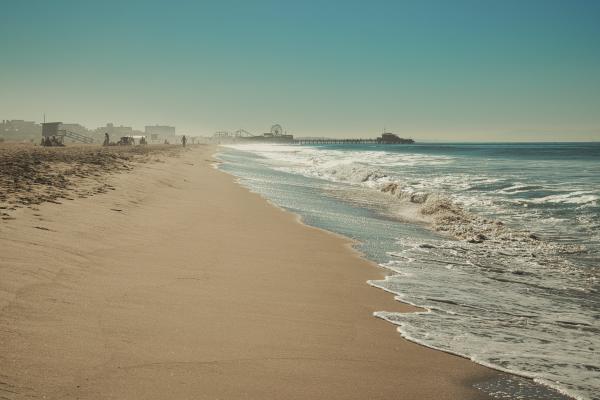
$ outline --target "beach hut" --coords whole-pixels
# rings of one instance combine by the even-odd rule
[[[43,123],[42,124],[42,136],[43,138],[50,137],[54,136],[54,137],[58,136],[63,135],[63,133],[58,131],[62,122],[45,122]]]

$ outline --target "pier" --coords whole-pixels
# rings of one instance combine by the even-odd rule
[[[301,145],[308,144],[324,144],[322,145],[331,144],[375,144],[379,143],[378,139],[345,139],[323,138],[310,138],[304,139],[300,138],[298,139],[293,139],[293,143]]]
[[[303,145],[326,145],[337,144],[341,145],[360,144],[411,144],[415,143],[413,139],[400,137],[395,134],[388,132],[384,132],[380,137],[372,138],[295,138],[290,134],[284,133],[283,128],[278,124],[272,126],[270,131],[261,135],[254,135],[243,129],[239,129],[233,132],[223,131],[216,132],[213,137],[219,141],[224,140],[246,142],[273,143]]]
[[[363,139],[359,138],[355,139],[321,138],[303,138],[293,139],[292,142],[299,145],[308,144],[321,144],[325,145],[330,144],[342,144],[340,145],[349,144],[410,144],[414,143],[414,139],[409,139],[401,138],[392,133],[383,133],[382,136],[372,139]]]
[[[338,144],[342,145],[349,144],[382,144],[405,143],[415,143],[410,139],[402,139],[402,141],[390,142],[383,141],[381,138],[369,139],[346,139],[324,138],[308,138],[306,139],[301,138],[297,139],[293,139],[292,143],[300,145],[321,145]]]

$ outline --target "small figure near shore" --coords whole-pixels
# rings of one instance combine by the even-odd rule
[[[105,136],[103,143],[103,146],[109,146],[110,142],[109,139],[109,135],[106,131]]]
[[[139,145],[147,145],[147,142],[145,137],[142,137],[139,142]]]
[[[186,147],[187,139],[185,135],[183,135],[181,140],[183,147]]]

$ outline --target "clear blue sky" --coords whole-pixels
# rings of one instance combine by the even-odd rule
[[[600,1],[553,0],[394,1],[152,1],[21,0],[0,2],[0,118],[41,120],[44,111],[51,120],[82,123],[92,128],[110,122],[138,127],[156,123],[176,124],[179,132],[211,134],[216,130],[242,127],[258,133],[278,122],[295,135],[373,136],[385,128],[417,139],[504,140],[527,139],[554,140],[600,140]]]

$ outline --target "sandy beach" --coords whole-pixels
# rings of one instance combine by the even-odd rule
[[[352,251],[349,240],[300,224],[295,216],[279,209],[235,183],[232,177],[212,167],[215,146],[199,146],[176,153],[151,154],[143,161],[127,158],[120,168],[96,165],[97,179],[106,189],[83,196],[71,195],[79,183],[75,180],[48,202],[33,204],[25,196],[20,208],[4,205],[5,218],[0,223],[0,398],[9,399],[273,399],[486,399],[488,395],[472,387],[473,383],[493,379],[500,374],[462,358],[425,348],[402,339],[393,325],[372,316],[374,311],[412,311],[411,307],[396,302],[391,295],[364,283],[383,276],[384,271]],[[23,193],[33,193],[44,183],[32,183]],[[89,173],[79,179],[91,179]]]

